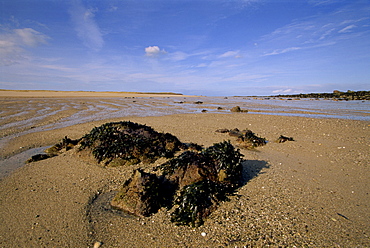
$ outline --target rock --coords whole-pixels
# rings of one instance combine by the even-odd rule
[[[199,181],[207,180],[208,179],[214,181],[218,181],[218,173],[214,164],[206,163],[208,159],[203,155],[205,154],[192,151],[185,151],[178,157],[173,159],[166,163],[161,165],[161,168],[166,178],[174,185],[180,189],[187,185],[189,185]]]
[[[97,248],[101,247],[102,243],[103,242],[95,242],[93,246],[93,248]]]
[[[161,180],[154,174],[146,173],[139,169],[138,169],[133,172],[132,177],[128,180],[125,183],[120,191],[114,198],[111,202],[111,207],[118,209],[123,210],[135,215],[144,217],[149,216],[153,213],[157,212],[162,205],[161,199],[163,199],[163,188]]]
[[[232,110],[229,111],[234,112],[248,112],[248,110],[243,110],[239,107],[241,106],[236,106],[230,109]]]

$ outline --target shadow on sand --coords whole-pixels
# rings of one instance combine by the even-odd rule
[[[244,160],[243,162],[242,160],[243,171],[242,186],[243,186],[249,182],[247,181],[249,181],[261,174],[263,174],[267,172],[262,172],[263,169],[271,167],[269,166],[271,165],[267,162],[262,160]]]

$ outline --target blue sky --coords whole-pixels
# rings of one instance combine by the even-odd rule
[[[288,94],[316,92],[331,92],[335,90],[370,90],[370,1],[366,0],[152,0],[107,0],[103,1],[87,0],[0,0],[0,89],[34,89],[57,90],[171,92],[211,96]]]

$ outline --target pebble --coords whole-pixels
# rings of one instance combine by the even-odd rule
[[[206,232],[202,232],[201,234],[204,238],[207,234]]]
[[[99,248],[102,244],[102,242],[95,242],[93,248]]]

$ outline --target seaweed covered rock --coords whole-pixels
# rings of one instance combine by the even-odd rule
[[[257,136],[250,130],[244,130],[240,132],[240,135],[238,135],[237,141],[239,144],[239,146],[248,149],[252,149],[256,147],[265,145],[267,143],[265,138],[262,138]]]
[[[73,140],[65,136],[60,142],[51,147],[46,149],[44,153],[34,155],[26,161],[26,163],[30,163],[38,161],[47,159],[58,155],[71,149],[78,144],[79,140],[80,139],[74,140]]]
[[[125,121],[107,123],[94,128],[80,139],[72,140],[66,137],[59,143],[48,149],[49,154],[34,159],[42,159],[57,155],[76,146],[75,153],[82,157],[86,155],[101,164],[107,166],[114,166],[136,164],[141,162],[146,163],[151,163],[161,157],[168,158],[167,162],[163,163],[150,172],[139,169],[134,170],[132,175],[122,186],[119,191],[111,202],[113,208],[120,209],[138,216],[148,216],[156,212],[163,207],[171,210],[171,220],[177,224],[198,226],[202,224],[205,218],[242,183],[242,154],[228,141],[217,143],[205,149],[195,143],[183,144],[174,136],[168,133],[160,133],[155,131],[150,127],[136,123]],[[184,150],[181,154],[173,158],[178,150]]]
[[[281,135],[280,136],[276,141],[278,143],[283,143],[287,141],[294,141],[294,138],[292,137],[288,137]]]
[[[239,147],[245,148],[248,149],[252,149],[256,147],[265,145],[267,142],[265,138],[258,137],[258,136],[254,134],[251,130],[247,129],[241,131],[237,128],[235,128],[230,130],[228,129],[218,129],[214,132],[223,133],[229,133],[230,136],[237,137],[237,142],[239,143]]]
[[[228,140],[223,142],[217,143],[205,149],[203,153],[213,164],[218,176],[218,181],[229,185],[230,186],[238,186],[242,177],[242,169],[243,169],[241,164],[243,155],[240,153],[239,149],[235,149],[232,144]]]
[[[35,155],[34,155],[26,161],[26,163],[30,163],[35,162],[42,160],[44,160],[52,157],[56,155],[44,154],[37,154]]]
[[[215,144],[212,146],[207,148],[200,152],[189,151],[185,151],[180,155],[159,166],[160,170],[162,170],[164,176],[171,182],[180,188],[198,181],[208,180],[216,182],[219,182],[231,185],[237,185],[242,175],[242,167],[241,163],[243,155],[237,150],[235,150],[231,143],[227,141]]]
[[[191,168],[196,164],[198,169],[197,174],[193,173],[193,181],[189,181],[189,177],[184,177],[179,180],[179,193],[174,202],[176,207],[174,211],[171,215],[171,221],[179,225],[187,225],[198,226],[202,224],[207,216],[216,209],[219,204],[227,199],[227,194],[231,193],[236,187],[240,186],[242,178],[242,154],[232,146],[230,142],[226,142],[217,143],[212,146],[205,149],[200,153],[195,155],[195,160],[188,156],[187,160],[178,160],[178,157],[171,161],[176,161],[175,168],[171,167],[172,174],[169,178],[170,182],[173,175],[178,175],[178,171],[182,171],[186,168]],[[184,175],[189,174],[189,176],[194,169],[187,173],[183,173]],[[167,166],[164,171],[169,171]],[[186,178],[187,184],[183,183]]]
[[[140,162],[153,162],[161,157],[173,157],[174,153],[179,150],[184,146],[176,137],[168,133],[161,133],[157,132],[148,126],[128,121],[121,122],[113,122],[104,124],[98,127],[93,128],[92,131],[81,138],[79,151],[86,150],[91,153],[98,162],[107,166],[115,166],[136,164]]]
[[[154,206],[148,206],[148,213],[157,208],[163,206],[173,206],[174,210],[171,215],[171,220],[177,224],[191,225],[196,226],[202,224],[204,220],[223,200],[227,199],[227,194],[232,192],[240,183],[242,179],[242,154],[232,146],[230,142],[224,142],[218,143],[199,152],[186,150],[180,155],[157,167],[158,177],[154,174],[147,174],[145,175],[153,181],[153,187],[141,187],[144,192],[136,195],[135,203],[130,205],[139,208],[130,210],[124,208],[127,204],[127,198],[131,197],[129,192],[138,192],[136,181],[137,173],[125,183],[125,185],[112,202],[112,205],[127,210],[132,213],[139,213],[143,212],[140,208],[145,204],[137,203],[143,200],[147,203],[146,198],[142,199],[141,195],[154,195],[157,201],[153,202]],[[160,189],[166,193],[153,192],[153,189]],[[171,199],[172,203],[167,201]],[[159,187],[156,182],[160,183]]]

